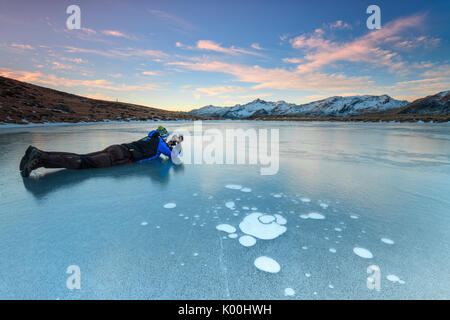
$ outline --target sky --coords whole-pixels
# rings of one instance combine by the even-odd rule
[[[172,110],[189,110],[207,105],[226,106],[246,103],[258,98],[268,101],[284,101],[299,104],[334,96],[387,94],[395,98],[409,101],[450,89],[450,0],[418,1],[320,1],[211,0],[171,1],[125,1],[111,0],[67,1],[63,0],[45,1],[0,0],[0,75],[92,98],[121,101]],[[381,13],[381,29],[368,29],[366,22],[371,14],[366,13],[367,6],[377,4]],[[78,5],[80,9],[80,29],[67,29],[66,22],[70,15],[65,11],[69,5]]]

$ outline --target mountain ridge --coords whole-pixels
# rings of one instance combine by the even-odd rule
[[[70,123],[87,122],[112,121],[124,121],[169,120],[186,120],[205,119],[205,117],[192,115],[185,112],[171,111],[128,103],[108,101],[89,98],[8,78],[0,76],[0,123],[20,124],[37,123],[57,123],[66,122]]]

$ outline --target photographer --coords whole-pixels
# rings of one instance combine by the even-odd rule
[[[151,131],[148,136],[134,142],[118,145],[112,145],[101,151],[87,154],[79,154],[63,152],[46,152],[38,149],[30,145],[20,163],[20,172],[23,177],[28,177],[32,171],[40,167],[49,168],[83,169],[108,167],[133,162],[156,159],[162,154],[171,158],[173,163],[178,165],[182,163],[179,157],[181,150],[181,143],[184,137],[175,135],[166,141],[169,135],[167,131],[164,127],[160,126],[155,130]]]

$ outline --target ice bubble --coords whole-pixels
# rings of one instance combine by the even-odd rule
[[[287,222],[287,221],[284,217],[279,214],[275,214],[276,220],[277,223],[281,225],[285,225]]]
[[[257,207],[252,207],[251,209],[252,211],[256,211],[257,209]]]
[[[285,296],[294,296],[295,294],[295,290],[291,288],[286,288],[284,291]]]
[[[260,270],[271,273],[277,273],[279,272],[281,268],[277,261],[269,257],[265,256],[261,256],[257,258],[256,258],[254,262],[254,265]]]
[[[262,223],[267,224],[271,223],[276,220],[275,216],[271,215],[263,215],[258,218],[258,220]]]
[[[359,247],[355,247],[353,250],[354,253],[360,257],[367,259],[369,259],[373,258],[373,254],[368,250],[364,248]]]
[[[388,238],[381,238],[381,240],[383,243],[391,245],[394,244],[394,241]]]
[[[228,237],[234,239],[238,237],[239,236],[235,233],[232,233],[228,235]]]
[[[274,239],[284,233],[287,229],[286,227],[279,224],[276,219],[269,223],[262,223],[259,218],[262,216],[270,216],[258,212],[254,212],[244,218],[243,221],[239,224],[239,228],[245,233],[253,236],[259,239],[268,240]],[[267,218],[263,218],[263,220],[267,221],[268,217]]]
[[[331,248],[328,250],[332,253],[336,253],[336,249],[335,248]]]
[[[401,279],[397,276],[392,274],[389,274],[387,277],[388,280],[394,282],[396,282],[400,280]]]
[[[242,209],[244,210],[248,210],[251,209],[247,206],[243,206]]]
[[[248,235],[244,235],[239,238],[239,240],[240,244],[246,247],[248,247],[252,246],[256,244],[256,239],[253,237]]]
[[[242,186],[240,185],[233,184],[229,184],[224,187],[226,188],[234,190],[238,190],[242,189]]]
[[[309,248],[306,246],[302,246],[303,251],[304,250],[307,250]]]
[[[199,254],[198,253],[194,253],[193,256],[198,256]]]
[[[176,204],[174,203],[166,203],[164,206],[164,208],[169,209],[175,208],[176,206]]]
[[[309,278],[311,275],[310,273],[305,273],[305,276]]]
[[[235,208],[235,203],[233,201],[229,201],[225,203],[225,206],[231,210],[234,210]]]
[[[342,229],[337,227],[333,229],[336,231],[339,232],[343,231],[342,230]]]
[[[246,192],[247,193],[252,191],[252,189],[250,188],[245,187],[241,189],[242,192]]]
[[[216,228],[217,230],[222,231],[229,233],[234,233],[236,232],[236,228],[228,224],[219,224],[221,225],[217,225]]]
[[[311,199],[307,198],[301,198],[300,200],[305,203],[307,203],[311,202]]]
[[[360,217],[356,215],[350,215],[350,218],[354,219],[358,219]]]
[[[311,213],[305,215],[305,214],[300,215],[301,218],[304,219],[314,219],[318,220],[325,219],[325,216],[319,213],[315,212],[311,212]]]
[[[144,226],[148,225],[148,223],[144,221],[144,222],[141,223],[142,226]]]
[[[322,203],[320,203],[320,205],[323,209],[327,209],[328,208],[328,204]]]
[[[332,289],[334,288],[334,286],[330,284],[328,287]]]
[[[283,196],[280,194],[273,194],[273,197],[277,198],[281,198]]]
[[[402,280],[397,276],[393,274],[389,274],[386,278],[390,281],[392,282],[396,282],[400,284],[404,284],[406,282]]]
[[[195,197],[199,195],[196,193],[193,194],[194,198]]]

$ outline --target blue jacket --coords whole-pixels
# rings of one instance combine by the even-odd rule
[[[161,153],[169,157],[171,157],[171,150],[166,143],[161,137],[158,137],[159,141],[157,149],[155,155],[149,158],[143,159],[142,160],[142,161],[151,160],[155,159],[159,157]],[[154,130],[150,132],[149,131],[148,137],[150,137],[151,138],[153,134],[157,132],[158,131]]]
[[[155,130],[149,133],[148,136],[137,141],[131,143],[123,144],[128,150],[132,156],[132,161],[142,161],[151,160],[155,159],[159,157],[161,153],[171,158],[171,150],[164,140],[160,137],[158,132]]]

